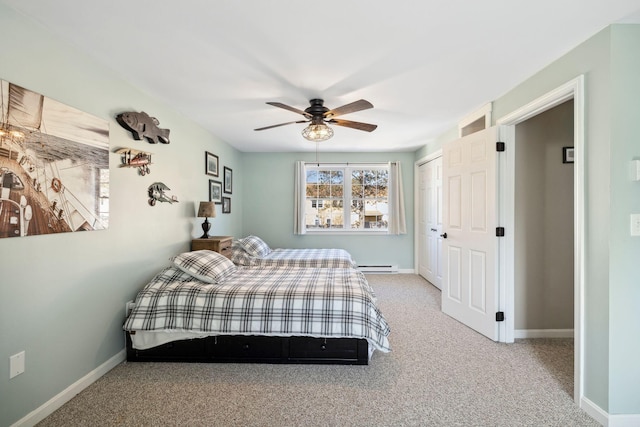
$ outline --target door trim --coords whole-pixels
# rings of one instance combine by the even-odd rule
[[[528,104],[498,119],[496,124],[506,126],[506,132],[510,136],[503,165],[505,181],[500,189],[500,213],[505,215],[501,217],[508,230],[513,230],[515,223],[515,192],[513,184],[515,177],[515,126],[524,121],[556,106],[570,99],[574,100],[574,278],[574,401],[580,406],[584,393],[584,294],[585,284],[584,263],[585,221],[584,128],[585,124],[584,101],[584,75],[580,75],[574,79],[540,97]],[[514,245],[514,236],[512,231],[505,236],[505,258],[500,260],[507,264],[501,267],[501,279],[500,288],[504,289],[506,342],[514,342],[514,279],[515,275],[513,251]]]
[[[434,152],[421,158],[414,162],[414,201],[418,201],[419,191],[419,167],[439,157],[442,157],[442,149],[439,149]],[[419,274],[419,246],[418,248],[419,240],[419,234],[418,225],[419,207],[417,203],[414,203],[414,274]]]

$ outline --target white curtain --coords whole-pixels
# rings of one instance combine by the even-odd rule
[[[401,167],[400,162],[396,161],[389,164],[390,169],[389,196],[389,220],[388,229],[390,234],[406,234],[406,223],[404,202]]]
[[[305,192],[305,187],[304,183],[306,182],[305,161],[296,161],[295,166],[294,191],[294,234],[305,234],[306,230],[304,212],[304,205],[306,197]]]

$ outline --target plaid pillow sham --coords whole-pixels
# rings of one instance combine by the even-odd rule
[[[226,277],[234,273],[237,269],[236,265],[226,257],[216,252],[208,250],[197,250],[199,251],[186,252],[173,257],[170,259],[176,267],[199,280],[208,283],[223,283]]]
[[[270,247],[261,239],[259,237],[250,235],[242,239],[239,239],[238,242],[243,249],[249,254],[253,256],[259,257],[263,257],[269,254],[271,251]]]

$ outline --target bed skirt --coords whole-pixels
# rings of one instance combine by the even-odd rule
[[[367,340],[354,338],[319,338],[296,336],[289,337],[273,336],[255,336],[223,335],[175,341],[167,343],[151,348],[142,350],[133,348],[130,332],[126,331],[126,343],[127,361],[134,362],[186,362],[209,363],[261,363],[284,364],[326,364],[349,365],[367,365],[370,357]]]

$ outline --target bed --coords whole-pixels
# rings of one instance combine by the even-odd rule
[[[284,267],[321,268],[356,268],[356,264],[352,258],[349,252],[343,249],[331,248],[326,249],[322,248],[318,249],[313,248],[307,249],[272,249],[260,238],[256,236],[248,236],[241,239],[234,239],[231,248],[231,259],[236,265],[258,267]]]
[[[138,294],[123,327],[126,332],[127,360],[134,361],[302,363],[343,364],[368,364],[374,351],[389,352],[390,348],[388,338],[390,331],[388,324],[376,304],[375,294],[360,271],[350,268],[240,267],[216,252],[202,250],[181,254],[173,258],[173,265],[162,269]]]

